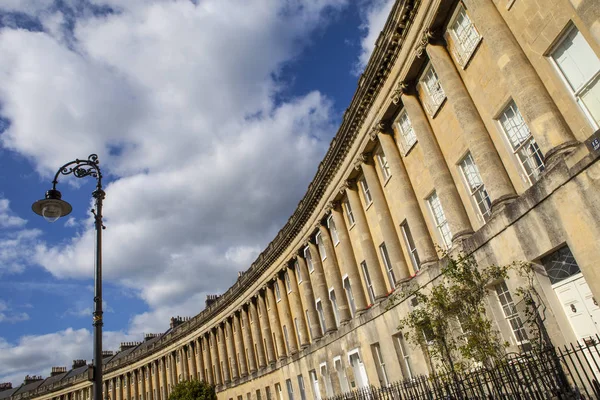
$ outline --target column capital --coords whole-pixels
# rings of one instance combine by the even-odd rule
[[[358,171],[362,170],[361,169],[363,164],[370,164],[372,160],[372,153],[363,153],[357,157],[354,163],[354,168]]]
[[[347,179],[340,190],[340,193],[344,195],[347,190],[356,190],[357,186],[357,184],[356,179]]]
[[[376,140],[379,133],[383,133],[386,134],[391,132],[391,124],[389,120],[382,119],[374,125],[371,129],[369,134],[372,141]]]
[[[406,92],[408,88],[408,84],[404,81],[401,81],[397,82],[396,86],[392,92],[391,97],[392,103],[397,106],[400,102],[401,96]]]
[[[428,28],[426,28],[421,32],[421,37],[419,41],[415,50],[417,57],[417,58],[421,58],[425,52],[425,49],[430,42],[435,36],[434,32]]]

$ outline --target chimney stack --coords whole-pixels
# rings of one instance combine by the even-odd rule
[[[206,307],[209,307],[217,301],[220,297],[220,295],[207,295],[205,301]]]
[[[0,383],[0,392],[5,391],[3,390],[8,390],[12,389],[12,384],[11,382],[7,382],[5,383]]]
[[[128,349],[136,347],[142,343],[143,342],[121,342],[119,351],[123,351]]]
[[[73,360],[72,369],[74,369],[82,367],[87,365],[86,360],[80,359],[76,359],[78,360]]]
[[[66,367],[52,367],[50,376],[52,377],[58,375],[68,372]]]
[[[162,333],[147,333],[149,334],[145,334],[144,338],[144,342],[148,341],[154,338],[156,338],[162,336]]]
[[[171,329],[173,329],[182,324],[188,321],[192,318],[188,317],[182,317],[178,316],[176,317],[172,317],[171,320],[170,325]]]
[[[102,359],[113,356],[114,354],[114,352],[112,351],[102,351]]]
[[[24,380],[24,385],[26,385],[39,381],[43,380],[43,377],[41,376],[35,376],[26,375],[26,376]]]

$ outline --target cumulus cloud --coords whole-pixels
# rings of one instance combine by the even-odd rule
[[[373,0],[371,1],[363,1],[359,7],[361,11],[360,13],[363,20],[361,26],[362,36],[360,45],[361,49],[357,63],[355,67],[355,71],[358,75],[364,70],[375,47],[375,43],[386,22],[395,0]]]
[[[9,200],[7,199],[0,198],[0,228],[4,228],[21,227],[26,224],[27,221],[13,214],[10,208],[9,204]]]
[[[29,316],[26,312],[16,312],[10,308],[6,302],[0,300],[0,323],[6,322],[9,323],[14,323],[28,320]]]
[[[348,0],[203,0],[196,5],[190,1],[141,1],[94,0],[87,3],[114,11],[69,13],[59,8],[29,11],[41,17],[42,32],[5,28],[0,31],[0,99],[2,116],[11,123],[0,135],[0,146],[28,157],[42,176],[49,177],[63,162],[97,152],[107,181],[104,215],[104,278],[139,295],[149,305],[149,312],[133,317],[127,334],[166,330],[171,315],[194,315],[203,309],[205,295],[224,292],[285,223],[305,191],[334,132],[330,100],[317,91],[307,92],[283,103],[278,98],[286,83],[277,79],[282,67],[298,56],[313,31],[326,23],[325,16],[342,8]],[[30,237],[12,238],[15,248],[24,253],[3,255],[0,239],[0,261],[7,258],[16,269],[25,255],[59,278],[88,278],[92,276],[95,232],[88,221],[66,221],[78,231],[72,241],[53,246],[40,240],[38,231],[27,231]],[[18,355],[31,362],[24,345],[3,344],[13,359],[0,359],[1,375],[20,373],[26,364],[16,360]],[[88,331],[69,330],[49,335],[48,340],[67,341],[87,340]],[[47,353],[26,372],[33,373],[54,358],[57,354]],[[82,349],[73,344],[68,353],[72,359]],[[40,337],[27,337],[21,341],[39,341]]]

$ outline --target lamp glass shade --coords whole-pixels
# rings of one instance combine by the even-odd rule
[[[53,198],[46,198],[38,201],[33,204],[32,208],[35,213],[42,216],[49,222],[54,222],[60,218],[69,214],[73,210],[70,204],[60,199]]]

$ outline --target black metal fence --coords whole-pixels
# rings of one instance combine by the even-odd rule
[[[372,387],[363,388],[327,399],[328,400],[400,400],[404,399],[417,400],[451,400],[494,399],[518,400],[523,399],[548,400],[559,399],[600,399],[600,337],[586,341],[585,345],[572,345],[561,348],[549,348],[540,352],[531,352],[524,354],[510,354],[501,362],[496,363],[493,368],[480,368],[464,373],[423,376],[419,376],[412,379],[396,382],[385,387]]]

